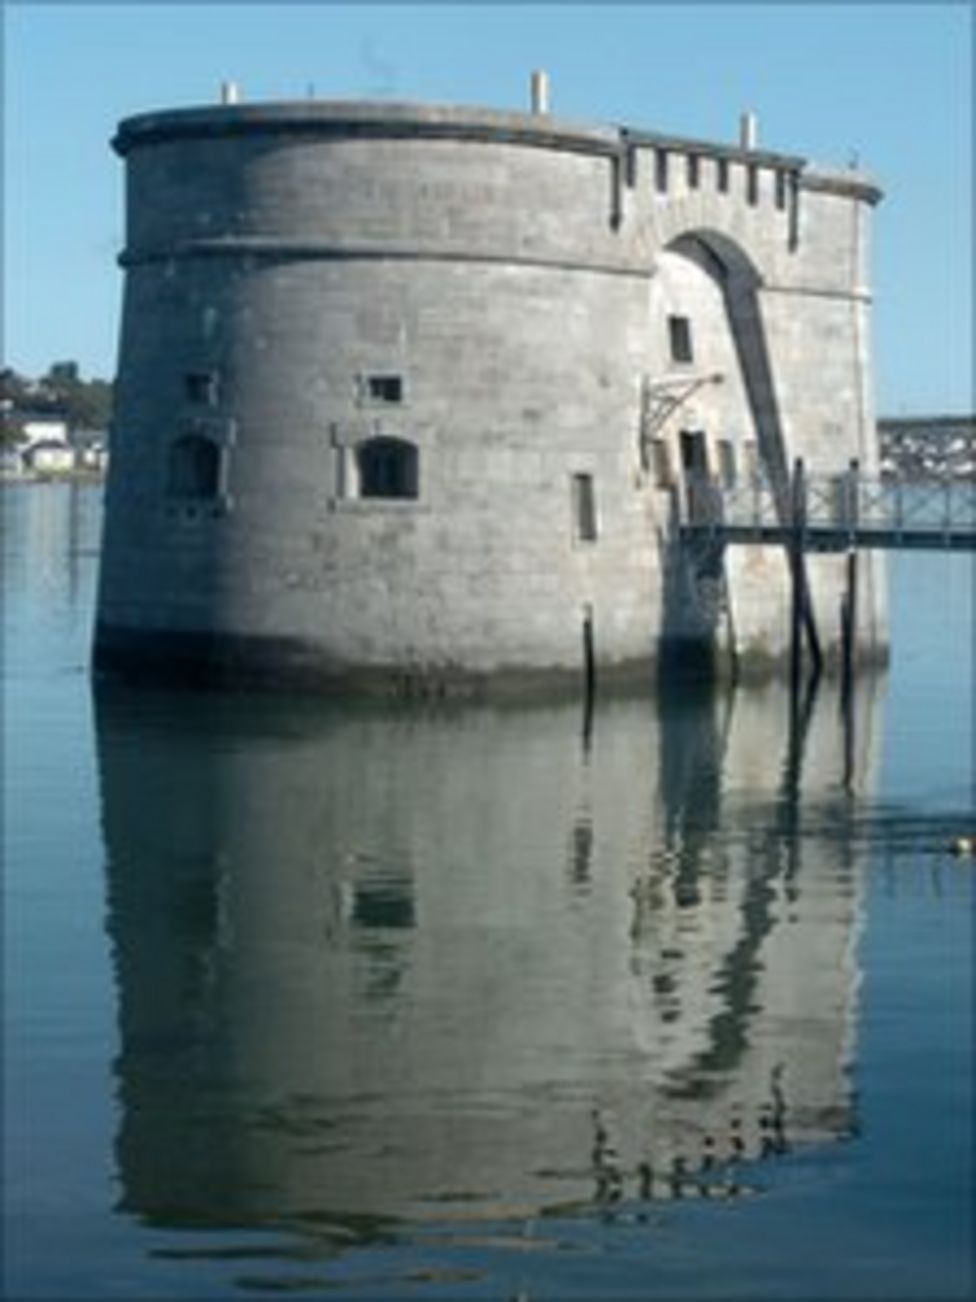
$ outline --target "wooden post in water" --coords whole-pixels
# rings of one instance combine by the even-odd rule
[[[791,485],[790,504],[790,538],[788,546],[791,597],[790,644],[790,689],[791,707],[795,710],[799,697],[802,666],[802,649],[804,602],[803,535],[805,510],[805,490],[803,460],[798,457],[794,463]]]
[[[593,608],[591,603],[587,603],[584,607],[583,632],[584,705],[587,710],[591,709],[595,691],[595,667],[593,617]]]
[[[856,536],[859,520],[858,484],[859,462],[855,459],[850,462],[848,483],[845,498],[845,522],[848,532],[848,547],[846,555],[846,585],[841,604],[841,702],[844,736],[844,786],[849,787],[853,779],[854,725],[854,680],[856,653],[857,611],[857,586],[858,574]]]
[[[858,460],[851,460],[850,465],[848,487],[846,498],[845,522],[848,532],[848,547],[846,555],[846,588],[842,606],[841,634],[842,650],[842,701],[847,709],[853,687],[856,646],[857,611],[857,564],[856,533],[858,525],[858,501],[857,494]]]

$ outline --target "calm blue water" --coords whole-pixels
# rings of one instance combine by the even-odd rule
[[[972,933],[976,864],[947,853],[952,836],[976,829],[973,796],[973,560],[954,556],[900,556],[891,567],[895,660],[885,680],[860,684],[849,770],[836,695],[821,690],[804,733],[791,748],[783,693],[599,704],[588,736],[575,706],[394,712],[247,696],[92,690],[87,670],[101,502],[92,488],[32,486],[4,488],[5,1297],[210,1298],[292,1291],[330,1297],[968,1298],[974,1295]]]

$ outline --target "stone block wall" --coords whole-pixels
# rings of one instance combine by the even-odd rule
[[[673,538],[675,500],[686,491],[682,434],[701,434],[710,470],[804,457],[818,469],[842,471],[851,456],[872,459],[863,233],[876,192],[861,183],[801,176],[803,160],[557,122],[545,117],[408,105],[243,105],[146,115],[123,122],[116,143],[129,168],[126,288],[96,644],[101,664],[143,661],[441,688],[507,679],[580,682],[589,658],[601,675],[648,675],[662,648],[758,647],[771,663],[785,653],[784,565],[777,553],[728,558],[720,577],[699,574]],[[670,478],[649,463],[648,400],[663,382],[694,389],[652,433],[656,454],[671,464]],[[825,560],[811,580],[818,605],[833,619],[839,568]],[[693,357],[675,362],[668,317],[689,322]],[[880,606],[873,596],[864,629],[881,637]]]

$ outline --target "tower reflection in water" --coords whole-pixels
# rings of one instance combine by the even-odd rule
[[[117,1159],[123,1208],[157,1225],[309,1225],[367,1234],[390,1219],[495,1218],[602,1200],[735,1195],[789,1147],[840,1138],[855,1127],[849,1074],[854,1050],[862,889],[841,784],[837,701],[819,702],[801,752],[788,752],[785,702],[777,689],[666,707],[634,701],[601,705],[584,740],[576,707],[389,714],[270,699],[170,695],[99,688],[96,705],[111,936],[119,1006]],[[870,785],[869,707],[855,778]]]

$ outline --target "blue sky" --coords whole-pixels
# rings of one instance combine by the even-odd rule
[[[38,375],[54,360],[76,358],[85,374],[113,374],[121,290],[115,257],[123,242],[123,172],[108,143],[119,118],[147,109],[214,102],[222,79],[237,79],[248,99],[336,98],[396,98],[517,108],[526,106],[531,68],[550,70],[554,114],[733,141],[742,109],[758,112],[761,144],[843,167],[855,153],[887,194],[875,217],[874,263],[876,385],[879,411],[888,414],[973,410],[973,237],[972,119],[973,7],[969,4],[432,4],[46,4],[14,1],[6,10],[4,53],[4,359],[21,371]]]

